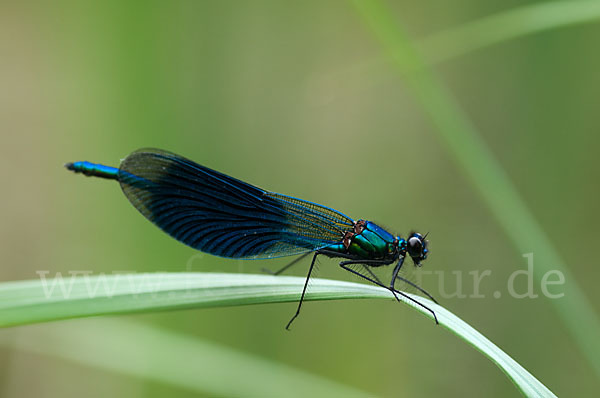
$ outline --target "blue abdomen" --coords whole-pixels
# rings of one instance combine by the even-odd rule
[[[117,180],[118,178],[119,169],[112,167],[85,161],[80,161],[71,163],[64,164],[66,168],[77,173],[81,173],[87,176],[92,176],[104,178]]]

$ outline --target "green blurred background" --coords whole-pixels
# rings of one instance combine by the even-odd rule
[[[425,264],[427,271],[445,271],[444,290],[453,292],[456,283],[451,271],[462,271],[464,292],[472,293],[468,271],[492,270],[479,289],[484,298],[446,298],[441,302],[507,352],[559,396],[591,396],[600,389],[600,380],[559,317],[551,298],[517,299],[505,294],[509,275],[527,264],[434,131],[434,127],[352,4],[344,1],[160,2],[61,2],[2,4],[0,10],[0,179],[2,183],[1,280],[34,279],[38,270],[66,273],[70,270],[115,271],[186,271],[244,272],[257,274],[264,265],[275,269],[290,260],[243,262],[201,255],[161,233],[134,210],[115,183],[76,177],[61,167],[67,161],[86,160],[115,165],[137,147],[155,147],[170,150],[258,186],[335,207],[354,218],[368,218],[403,236],[412,229],[430,232],[431,256]],[[433,66],[471,120],[566,263],[578,284],[596,312],[600,311],[596,247],[600,220],[597,154],[599,146],[600,23],[585,23],[524,36],[441,62]],[[296,304],[193,310],[122,317],[211,342],[301,369],[378,396],[518,396],[517,390],[493,364],[461,340],[406,307],[392,301],[308,302],[290,334],[283,329]],[[0,396],[195,396],[196,392],[17,349],[7,345],[0,347]],[[447,2],[388,2],[393,18],[416,40],[526,3],[522,1],[459,1]],[[319,277],[353,280],[330,260],[322,260]],[[423,285],[435,296],[440,288],[436,279],[426,278]],[[74,332],[90,320],[69,321]],[[517,291],[526,290],[526,280],[518,279]],[[297,267],[291,274],[304,275],[306,265]]]

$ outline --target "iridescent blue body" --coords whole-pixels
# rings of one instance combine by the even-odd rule
[[[356,221],[336,210],[311,202],[264,190],[196,163],[173,153],[156,149],[142,149],[131,154],[116,168],[84,161],[65,164],[68,169],[85,175],[117,180],[128,199],[144,216],[172,237],[198,250],[222,257],[249,259],[269,258],[314,253],[307,281],[317,255],[345,258],[340,266],[374,283],[389,289],[396,295],[394,284],[406,254],[410,255],[416,266],[427,257],[427,241],[419,233],[412,233],[407,240],[394,236],[373,222],[362,220]],[[369,276],[347,267],[351,264],[359,264],[366,268],[396,263],[391,284],[385,287],[373,274]]]
[[[114,167],[106,166],[101,164],[97,164],[85,161],[80,161],[69,164],[70,165],[69,169],[83,174],[89,176],[94,176],[109,179],[116,179],[118,175],[119,169]]]

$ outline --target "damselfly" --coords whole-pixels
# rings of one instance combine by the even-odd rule
[[[428,293],[410,281],[398,275],[407,254],[418,267],[428,254],[426,237],[413,231],[406,239],[391,234],[374,223],[363,219],[356,221],[333,209],[301,199],[267,191],[198,164],[181,156],[159,149],[141,149],[129,155],[118,168],[83,161],[65,164],[66,168],[85,175],[117,180],[128,199],[144,216],[172,237],[196,249],[217,256],[240,259],[261,259],[297,255],[302,255],[275,273],[279,274],[309,254],[313,255],[297,310],[287,325],[286,330],[299,314],[314,265],[318,255],[342,259],[340,267],[374,284],[389,290],[398,301],[398,294],[431,312],[437,324],[437,318],[433,310],[406,294],[394,288],[396,280],[402,280],[435,301]],[[385,285],[370,268],[395,264],[390,283]]]

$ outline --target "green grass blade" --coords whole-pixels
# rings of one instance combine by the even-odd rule
[[[536,253],[534,276],[539,283],[547,272],[555,270],[562,272],[566,281],[564,285],[564,298],[550,301],[556,306],[559,317],[565,324],[582,352],[596,372],[600,375],[600,321],[591,304],[583,294],[572,274],[544,231],[532,214],[507,175],[459,105],[446,87],[429,68],[424,60],[386,9],[377,1],[355,1],[358,10],[370,27],[432,121],[442,142],[479,193],[495,218],[517,250],[523,253]]]
[[[373,394],[361,391],[293,367],[189,336],[162,329],[124,320],[96,319],[83,321],[72,321],[21,328],[13,334],[4,332],[0,336],[0,342],[19,350],[63,359],[94,368],[140,378],[173,386],[205,395],[231,397],[303,397],[312,396],[335,397],[373,397]]]
[[[298,277],[237,274],[202,273],[157,273],[145,274],[85,275],[66,279],[60,278],[0,283],[0,326],[10,326],[55,320],[107,314],[120,314],[152,311],[298,301],[305,279]],[[442,307],[422,297],[412,296],[436,312],[440,324],[458,335],[498,365],[527,396],[548,397],[554,396],[547,388],[509,356],[470,326]],[[315,278],[311,280],[311,287],[306,296],[306,300],[325,300],[359,298],[376,298],[393,300],[389,291],[376,286]],[[430,318],[432,313],[405,300],[408,305]]]
[[[551,1],[525,5],[479,19],[435,34],[418,41],[417,45],[427,57],[427,60],[431,63],[441,62],[483,48],[516,38],[552,29],[597,21],[600,20],[600,2],[595,0],[585,1]]]
[[[188,273],[142,273],[138,274],[88,275],[1,283],[0,288],[0,327],[12,326],[64,319],[101,315],[194,308],[246,305],[264,303],[298,301],[304,282],[304,278],[248,274]],[[306,296],[306,300],[322,300],[360,298],[391,298],[388,291],[366,285],[329,280],[311,279],[311,288]]]
[[[558,1],[542,2],[520,6],[437,32],[421,38],[415,39],[415,46],[422,52],[425,59],[429,64],[437,64],[482,49],[504,42],[534,34],[570,26],[592,23],[600,21],[600,2],[596,0],[581,0],[575,1]],[[369,75],[368,84],[382,84],[387,77],[378,77],[378,75],[387,76],[382,70],[387,60],[385,56],[378,56],[373,58],[356,62],[349,65],[340,66],[332,73],[319,77],[328,84],[336,83],[342,85],[349,81],[360,81],[363,76]]]

